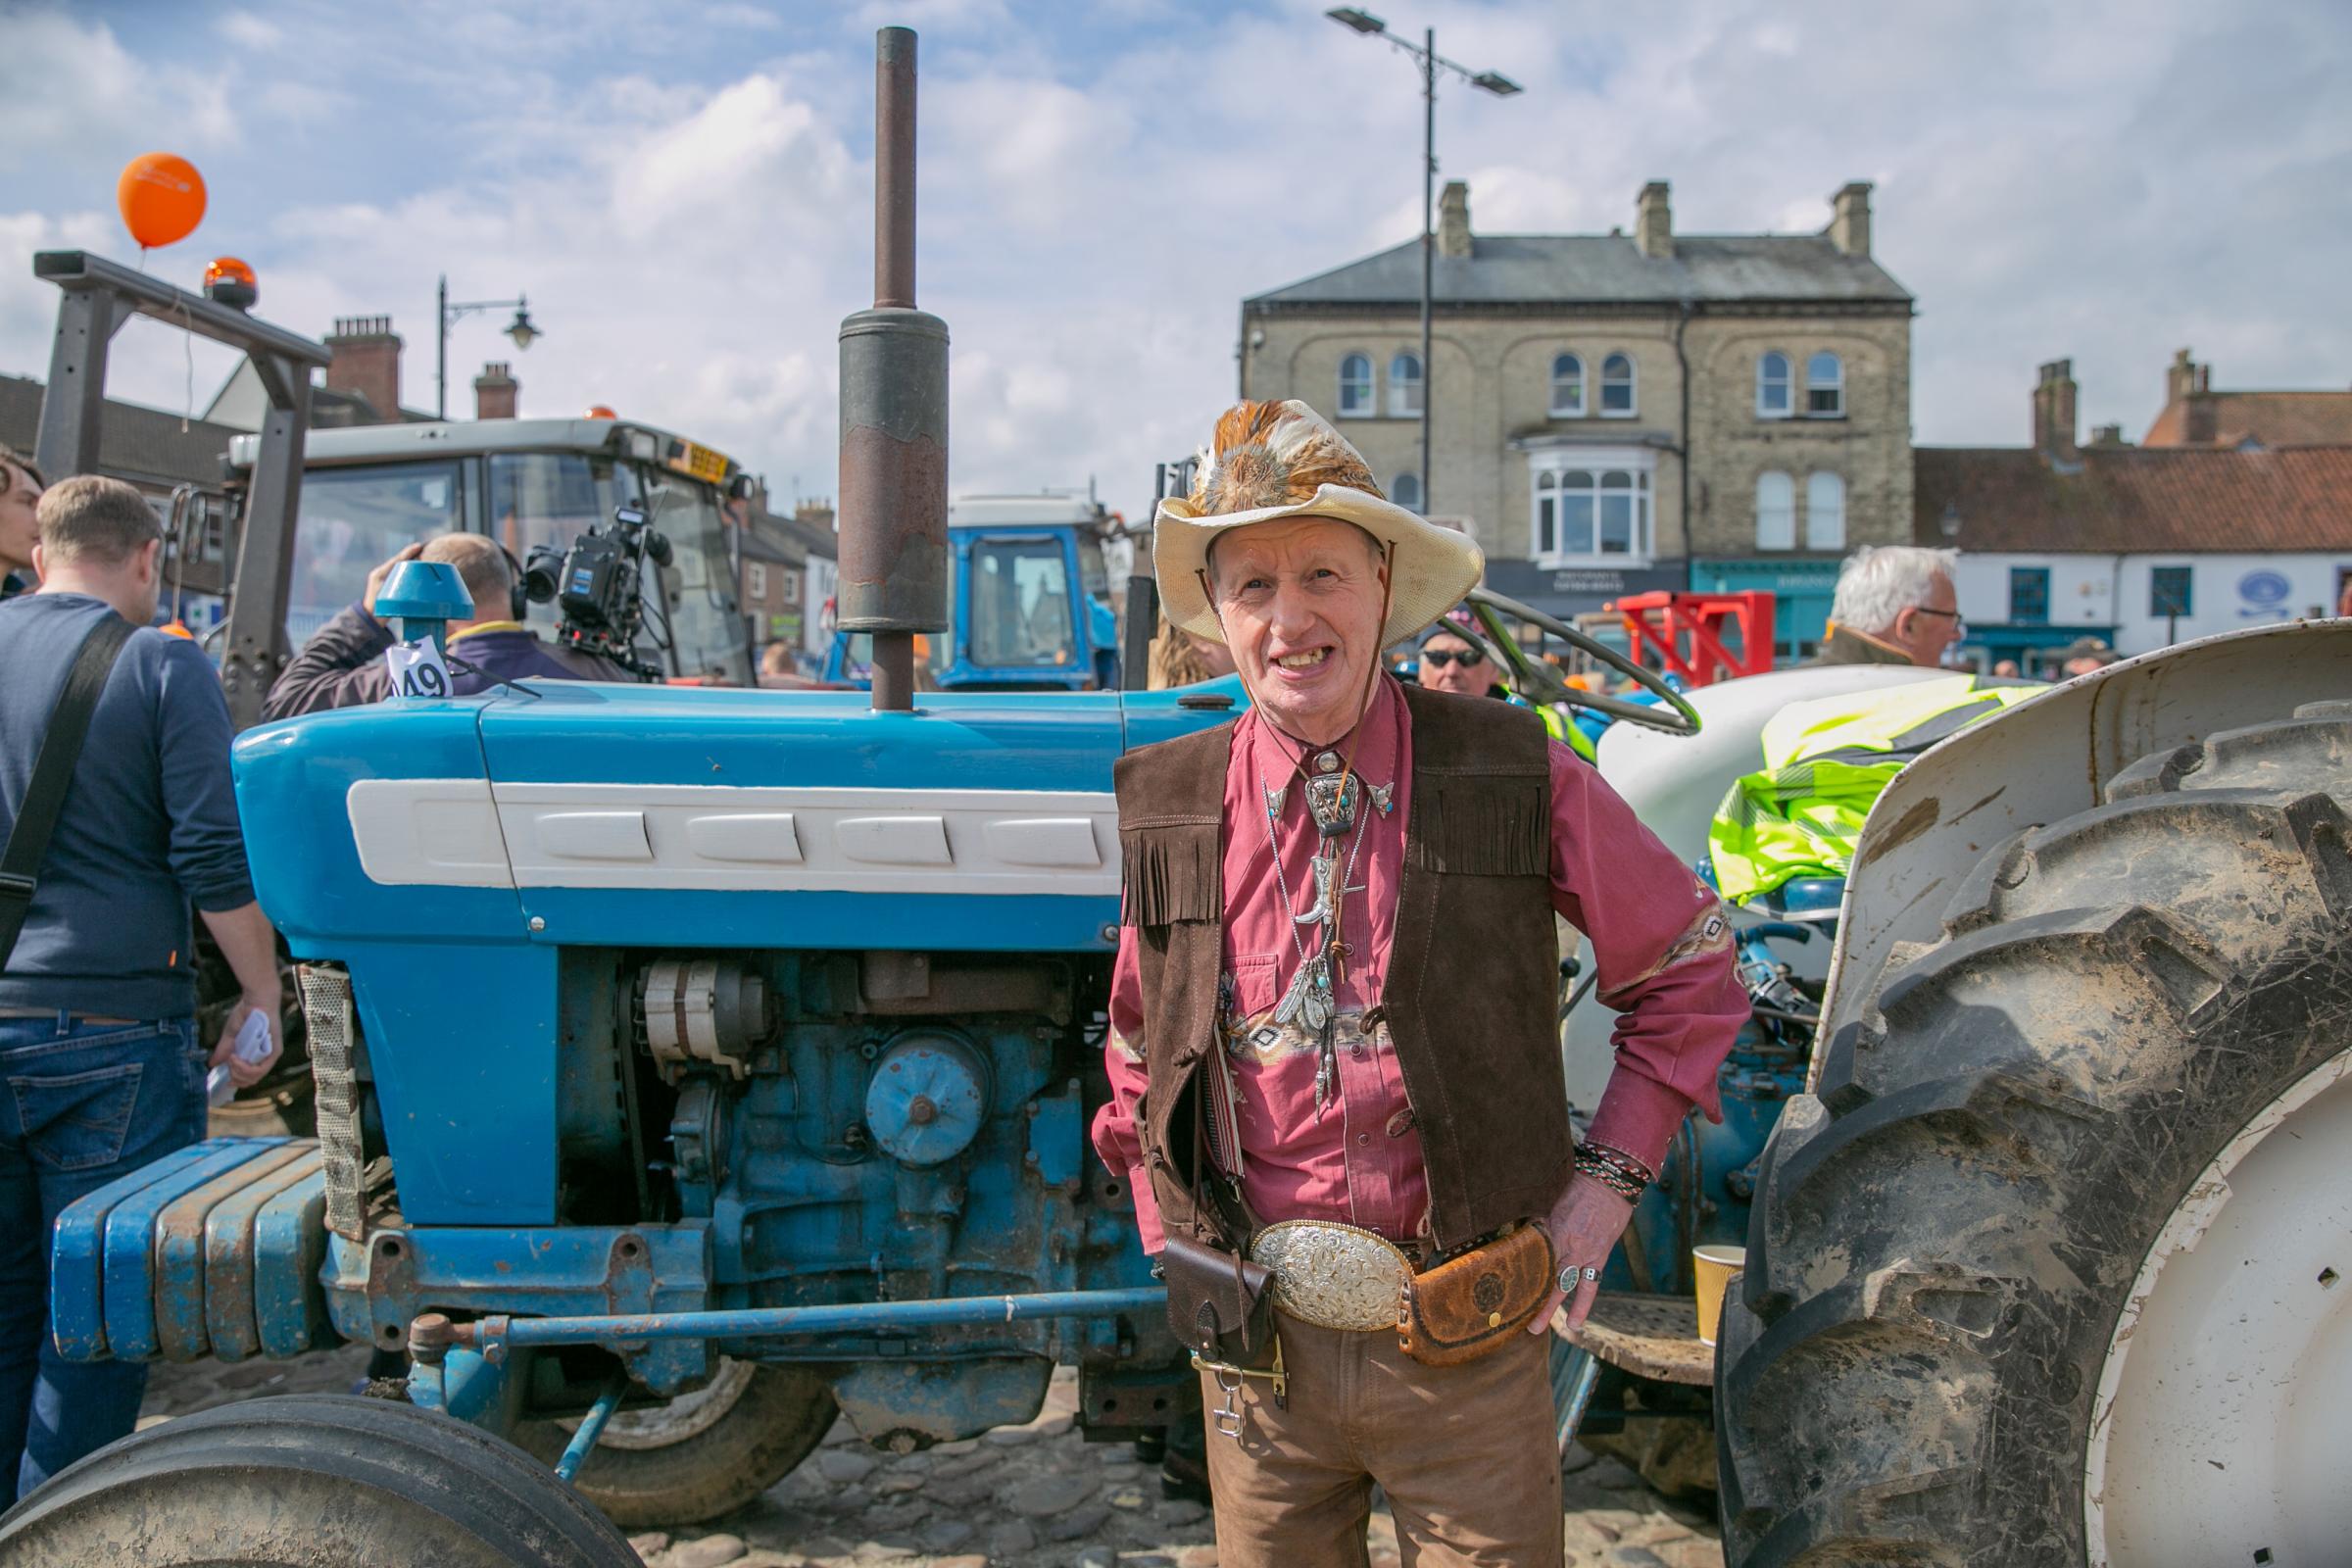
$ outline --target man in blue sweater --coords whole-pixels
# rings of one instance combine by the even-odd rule
[[[204,1135],[206,1061],[197,1048],[191,902],[218,942],[242,990],[214,1055],[240,1085],[258,1081],[274,1062],[282,1035],[273,934],[252,891],[228,764],[231,726],[218,678],[196,644],[150,628],[160,589],[161,525],[137,491],[119,481],[86,475],[59,482],[41,498],[33,562],[41,586],[0,606],[0,835],[13,831],[50,716],[86,634],[115,614],[140,627],[121,652],[98,702],[24,926],[0,985],[0,1499],[28,1494],[58,1470],[133,1429],[147,1375],[144,1363],[64,1363],[47,1329],[48,1242],[57,1213],[77,1199]],[[270,1022],[270,1055],[258,1063],[232,1060],[231,1045],[247,1016],[258,1011]]]

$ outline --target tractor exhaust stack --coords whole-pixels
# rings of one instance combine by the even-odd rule
[[[910,710],[913,706],[915,634],[943,632],[949,625],[947,514],[949,331],[944,320],[915,308],[915,219],[916,36],[910,28],[885,27],[877,32],[875,149],[875,295],[873,307],[846,318],[840,329],[840,630],[872,634],[872,706],[875,710]]]

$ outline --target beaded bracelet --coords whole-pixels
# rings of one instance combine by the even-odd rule
[[[1638,1200],[1654,1176],[1642,1163],[1622,1151],[1606,1145],[1588,1142],[1577,1148],[1573,1165],[1577,1172],[1591,1177],[1629,1202]]]

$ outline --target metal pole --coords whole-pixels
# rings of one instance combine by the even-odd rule
[[[436,320],[437,330],[436,419],[446,420],[446,351],[449,319],[448,311],[446,277],[444,273],[438,281]],[[388,416],[397,418],[396,409]]]
[[[916,38],[908,28],[879,28],[876,45],[876,149],[874,304],[876,308],[915,308],[915,193]],[[873,710],[906,711],[913,708],[913,632],[878,629],[872,634],[871,704]]]
[[[1420,417],[1420,511],[1427,516],[1433,510],[1431,483],[1431,423],[1434,395],[1434,366],[1432,355],[1433,275],[1435,244],[1433,225],[1434,183],[1437,167],[1434,148],[1434,120],[1436,62],[1433,28],[1426,29],[1422,60],[1425,111],[1424,224],[1422,238],[1422,282],[1420,306],[1420,325],[1422,391]]]
[[[522,1347],[616,1341],[696,1340],[905,1332],[940,1328],[985,1328],[1021,1321],[1096,1319],[1165,1310],[1165,1289],[1150,1287],[792,1307],[710,1309],[640,1314],[563,1317],[513,1317],[500,1313],[450,1327],[453,1343],[488,1352]]]

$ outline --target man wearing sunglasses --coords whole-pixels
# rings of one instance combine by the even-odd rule
[[[1953,578],[1957,550],[1889,546],[1861,548],[1844,563],[1838,580],[1828,633],[1813,663],[1824,665],[1873,663],[1940,667],[1948,648],[1962,640],[1966,630],[1957,607]]]
[[[1483,653],[1443,620],[1420,644],[1417,680],[1424,689],[1473,696],[1506,697],[1507,693],[1497,682],[1497,670]]]

